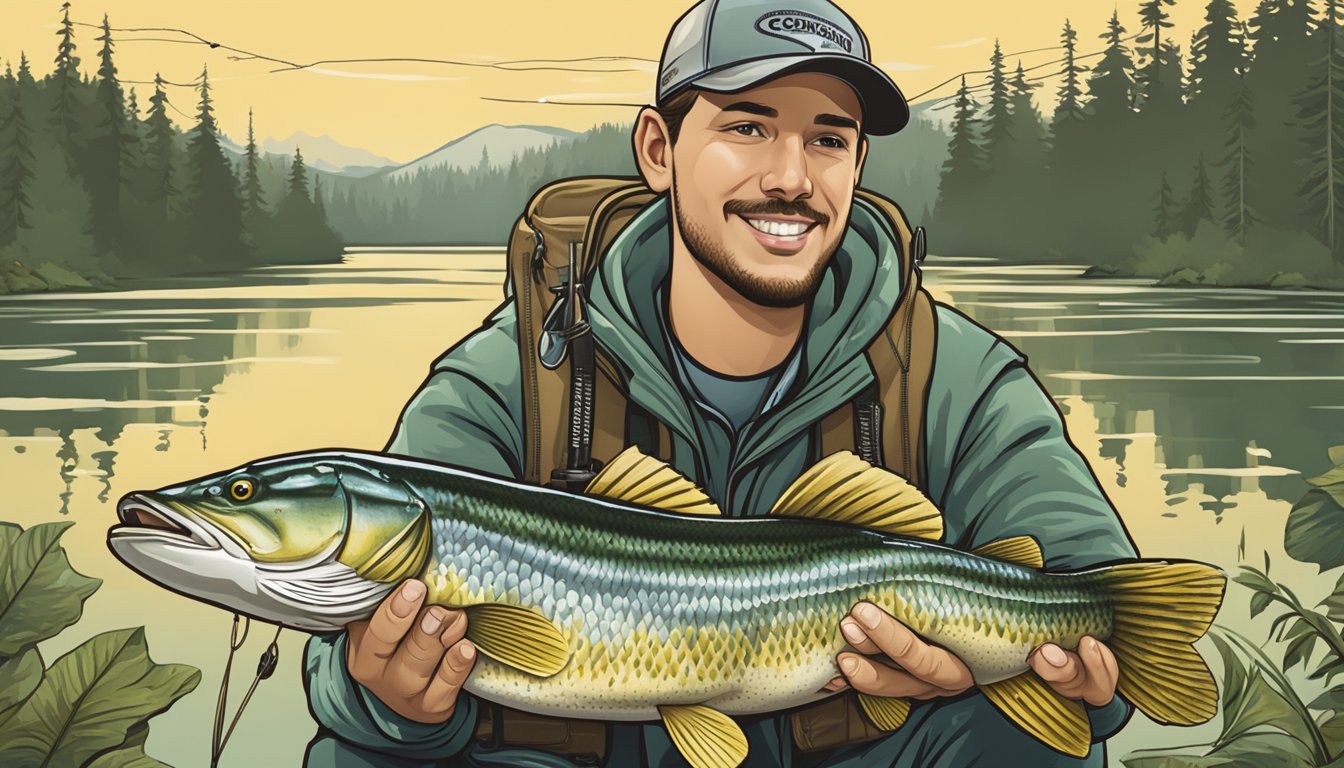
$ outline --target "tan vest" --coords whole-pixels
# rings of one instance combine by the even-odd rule
[[[555,181],[537,191],[513,229],[508,250],[509,280],[517,311],[524,414],[524,481],[580,490],[596,468],[626,447],[627,402],[614,366],[593,346],[582,309],[583,293],[605,251],[623,227],[656,196],[639,179],[588,177]],[[821,455],[849,449],[924,488],[924,416],[936,336],[932,302],[914,265],[925,256],[924,230],[912,227],[897,204],[874,193],[859,189],[856,194],[882,212],[901,253],[902,294],[887,327],[871,344],[866,353],[876,375],[876,388],[827,415],[820,423]],[[608,743],[605,724],[599,721],[543,717],[483,702],[475,738],[484,745],[536,748],[570,756],[580,764],[599,764],[605,759]],[[826,750],[883,736],[861,712],[851,691],[791,712],[795,745],[805,751]],[[666,459],[671,439],[665,425],[658,423],[654,452]]]

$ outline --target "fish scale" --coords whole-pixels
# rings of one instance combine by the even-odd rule
[[[543,679],[483,658],[468,684],[470,691],[501,703],[543,713],[573,714],[575,701],[584,701],[586,716],[633,720],[657,718],[657,705],[699,701],[733,715],[785,709],[821,698],[820,685],[838,673],[834,659],[846,646],[837,624],[857,601],[870,600],[964,659],[978,682],[993,682],[1025,671],[1026,650],[1047,640],[1074,642],[1085,633],[1104,639],[1111,633],[1111,604],[1096,573],[1048,574],[938,546],[819,519],[705,519],[634,510],[602,499],[519,490],[509,483],[458,481],[452,495],[412,481],[431,509],[435,556],[424,573],[433,601],[453,605],[494,602],[505,596],[554,620],[571,642],[572,660],[560,673]]]

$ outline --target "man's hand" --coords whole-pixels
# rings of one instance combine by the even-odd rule
[[[427,591],[424,583],[413,579],[403,583],[384,600],[370,619],[347,624],[347,668],[352,678],[401,716],[422,723],[444,723],[452,716],[460,689],[475,663],[476,649],[470,641],[463,639],[467,625],[466,613],[437,606],[420,607]]]
[[[889,614],[869,602],[859,602],[841,622],[841,630],[846,639],[859,653],[843,652],[838,659],[843,675],[835,677],[824,687],[835,692],[851,685],[857,690],[876,696],[922,699],[956,695],[975,685],[971,672],[959,658],[947,650],[927,643]],[[1052,642],[1041,646],[1028,657],[1028,664],[1056,692],[1068,698],[1101,707],[1113,698],[1118,678],[1118,667],[1111,651],[1102,643],[1089,636],[1081,640],[1078,653],[1067,651]],[[866,657],[884,654],[898,669]]]

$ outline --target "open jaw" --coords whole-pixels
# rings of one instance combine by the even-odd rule
[[[109,539],[126,538],[156,539],[184,546],[194,546],[210,549],[220,549],[217,538],[198,522],[182,512],[149,496],[137,493],[126,495],[118,505],[117,514],[122,524],[114,527],[108,533]]]

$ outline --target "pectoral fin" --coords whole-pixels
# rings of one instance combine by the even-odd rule
[[[571,653],[569,645],[561,631],[551,621],[527,608],[499,603],[486,603],[463,607],[468,623],[466,635],[487,657],[540,677],[548,677],[557,673],[568,663]]]
[[[1032,671],[1002,681],[979,686],[981,691],[1008,719],[1034,737],[1057,751],[1076,757],[1086,757],[1091,745],[1091,727],[1082,703],[1067,699],[1054,692]]]
[[[674,744],[693,768],[735,768],[745,760],[748,750],[746,737],[739,726],[725,714],[709,707],[701,705],[679,705],[675,706],[660,706],[658,710]]]
[[[910,703],[907,699],[896,697],[880,697],[862,693],[858,693],[859,701],[864,712],[877,728],[886,731],[893,731],[901,727],[907,719],[910,708]]]

